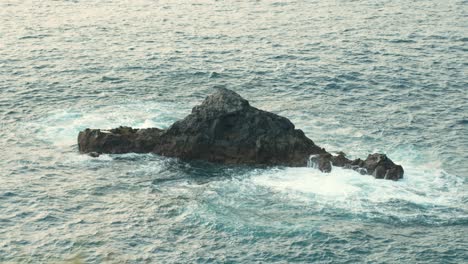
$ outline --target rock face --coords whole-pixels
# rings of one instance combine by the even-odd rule
[[[227,164],[273,165],[292,166],[306,166],[308,163],[314,165],[322,171],[327,172],[331,171],[332,165],[342,167],[354,169],[364,174],[369,174],[379,178],[397,180],[403,177],[403,170],[401,166],[395,164],[383,154],[371,154],[365,161],[359,160],[350,161],[342,154],[334,156],[319,147],[300,130],[295,128],[293,124],[286,118],[250,106],[249,102],[236,93],[227,89],[221,88],[205,99],[202,104],[193,108],[191,113],[182,120],[176,122],[165,131],[157,128],[137,129],[122,127],[108,130],[88,129],[80,132],[78,136],[78,144],[80,153],[89,153],[93,156],[97,156],[102,153],[126,153],[130,152],[143,153],[152,152],[163,156],[176,157],[186,160],[194,159]]]
[[[383,179],[398,180],[403,178],[404,171],[401,165],[397,165],[390,160],[385,154],[379,154],[377,153],[371,154],[364,160],[359,159],[351,160],[347,159],[343,153],[336,156],[326,153],[327,154],[311,155],[309,162],[309,166],[316,167],[322,171],[327,172],[331,171],[332,166],[341,167],[348,169],[352,169],[364,175],[367,174],[371,175],[378,179]]]
[[[153,151],[155,144],[159,139],[163,131],[157,128],[139,129],[135,129],[128,127],[120,127],[108,130],[94,129],[86,129],[83,131],[79,132],[78,139],[78,145],[81,153],[91,153],[91,156],[99,156],[100,153],[110,153],[117,154],[133,152],[140,153],[148,153]]]

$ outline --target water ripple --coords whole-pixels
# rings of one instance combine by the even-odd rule
[[[179,1],[59,1],[6,0],[0,3],[0,147],[5,155],[0,161],[0,262],[41,263],[83,260],[87,263],[161,263],[212,262],[247,263],[265,262],[376,263],[412,262],[419,263],[466,263],[468,212],[467,176],[468,171],[466,47],[466,1],[325,1],[259,1],[227,3],[220,1],[202,1],[198,3]],[[187,113],[218,85],[237,90],[256,106],[288,117],[318,144],[329,150],[345,150],[350,158],[364,157],[368,153],[377,151],[386,153],[405,167],[405,180],[398,182],[379,181],[337,168],[327,176],[309,168],[261,168],[218,166],[198,162],[186,163],[149,154],[103,155],[96,159],[77,154],[76,137],[78,131],[87,127],[111,128],[120,125],[166,128]]]

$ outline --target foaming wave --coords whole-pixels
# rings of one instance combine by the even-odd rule
[[[139,128],[157,127],[166,128],[174,121],[186,114],[183,108],[172,105],[173,104],[155,103],[150,104],[146,103],[139,103],[137,104],[132,104],[116,106],[109,106],[97,109],[81,110],[74,109],[57,111],[39,120],[23,125],[28,128],[32,128],[37,131],[36,135],[41,140],[52,144],[58,147],[69,146],[76,144],[76,138],[79,131],[88,128],[113,128],[121,125]]]
[[[310,194],[318,195],[340,199],[341,198],[354,193],[360,189],[353,185],[349,181],[355,175],[351,175],[352,172],[335,168],[330,174],[325,174],[315,169],[309,168],[288,168],[284,170],[273,170],[253,178],[254,183],[272,188],[273,190],[290,192],[291,191],[301,193],[305,195]]]
[[[427,224],[438,224],[462,222],[468,219],[468,209],[464,202],[467,198],[463,178],[449,174],[440,168],[434,168],[435,164],[413,166],[405,163],[405,178],[398,182],[383,180],[376,180],[371,176],[359,174],[351,170],[346,170],[335,166],[331,173],[326,174],[312,168],[297,168],[275,169],[259,172],[250,179],[254,184],[268,188],[288,199],[300,199],[305,204],[319,209],[334,210],[338,209],[344,212],[353,214],[359,217],[403,222],[422,221]]]

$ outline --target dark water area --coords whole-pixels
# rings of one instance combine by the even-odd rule
[[[77,256],[86,263],[465,263],[468,258],[468,9],[466,1],[260,1],[79,1],[33,1],[1,0],[0,5],[0,148],[4,156],[0,159],[0,263],[61,263]],[[180,161],[149,154],[104,155],[94,158],[78,154],[76,142],[77,132],[85,128],[108,128],[124,125],[136,127],[166,127],[189,113],[193,107],[214,91],[215,86],[224,86],[238,92],[254,106],[287,117],[318,145],[330,150],[344,150],[350,158],[364,158],[368,153],[383,152],[405,168],[405,178],[399,182],[381,181],[336,167],[329,175],[311,168],[255,168]]]

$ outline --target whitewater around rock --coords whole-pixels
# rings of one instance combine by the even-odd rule
[[[138,129],[129,127],[120,127],[108,130],[98,129],[89,129],[79,132],[78,139],[78,145],[80,153],[87,153],[91,156],[96,157],[103,153],[119,154],[132,152],[139,153],[153,153],[164,156],[179,158],[183,160],[203,160],[216,163],[298,167],[307,165],[315,167],[324,172],[330,172],[334,166],[352,169],[362,174],[372,175],[376,178],[383,179],[397,180],[402,178],[404,173],[402,166],[394,164],[386,155],[377,153],[369,155],[365,160],[358,159],[350,160],[342,152],[335,156],[318,146],[290,121],[286,118],[251,106],[249,102],[233,91],[223,88],[218,88],[216,92],[205,99],[202,104],[194,107],[191,113],[182,120],[176,122],[166,130],[155,128]]]

